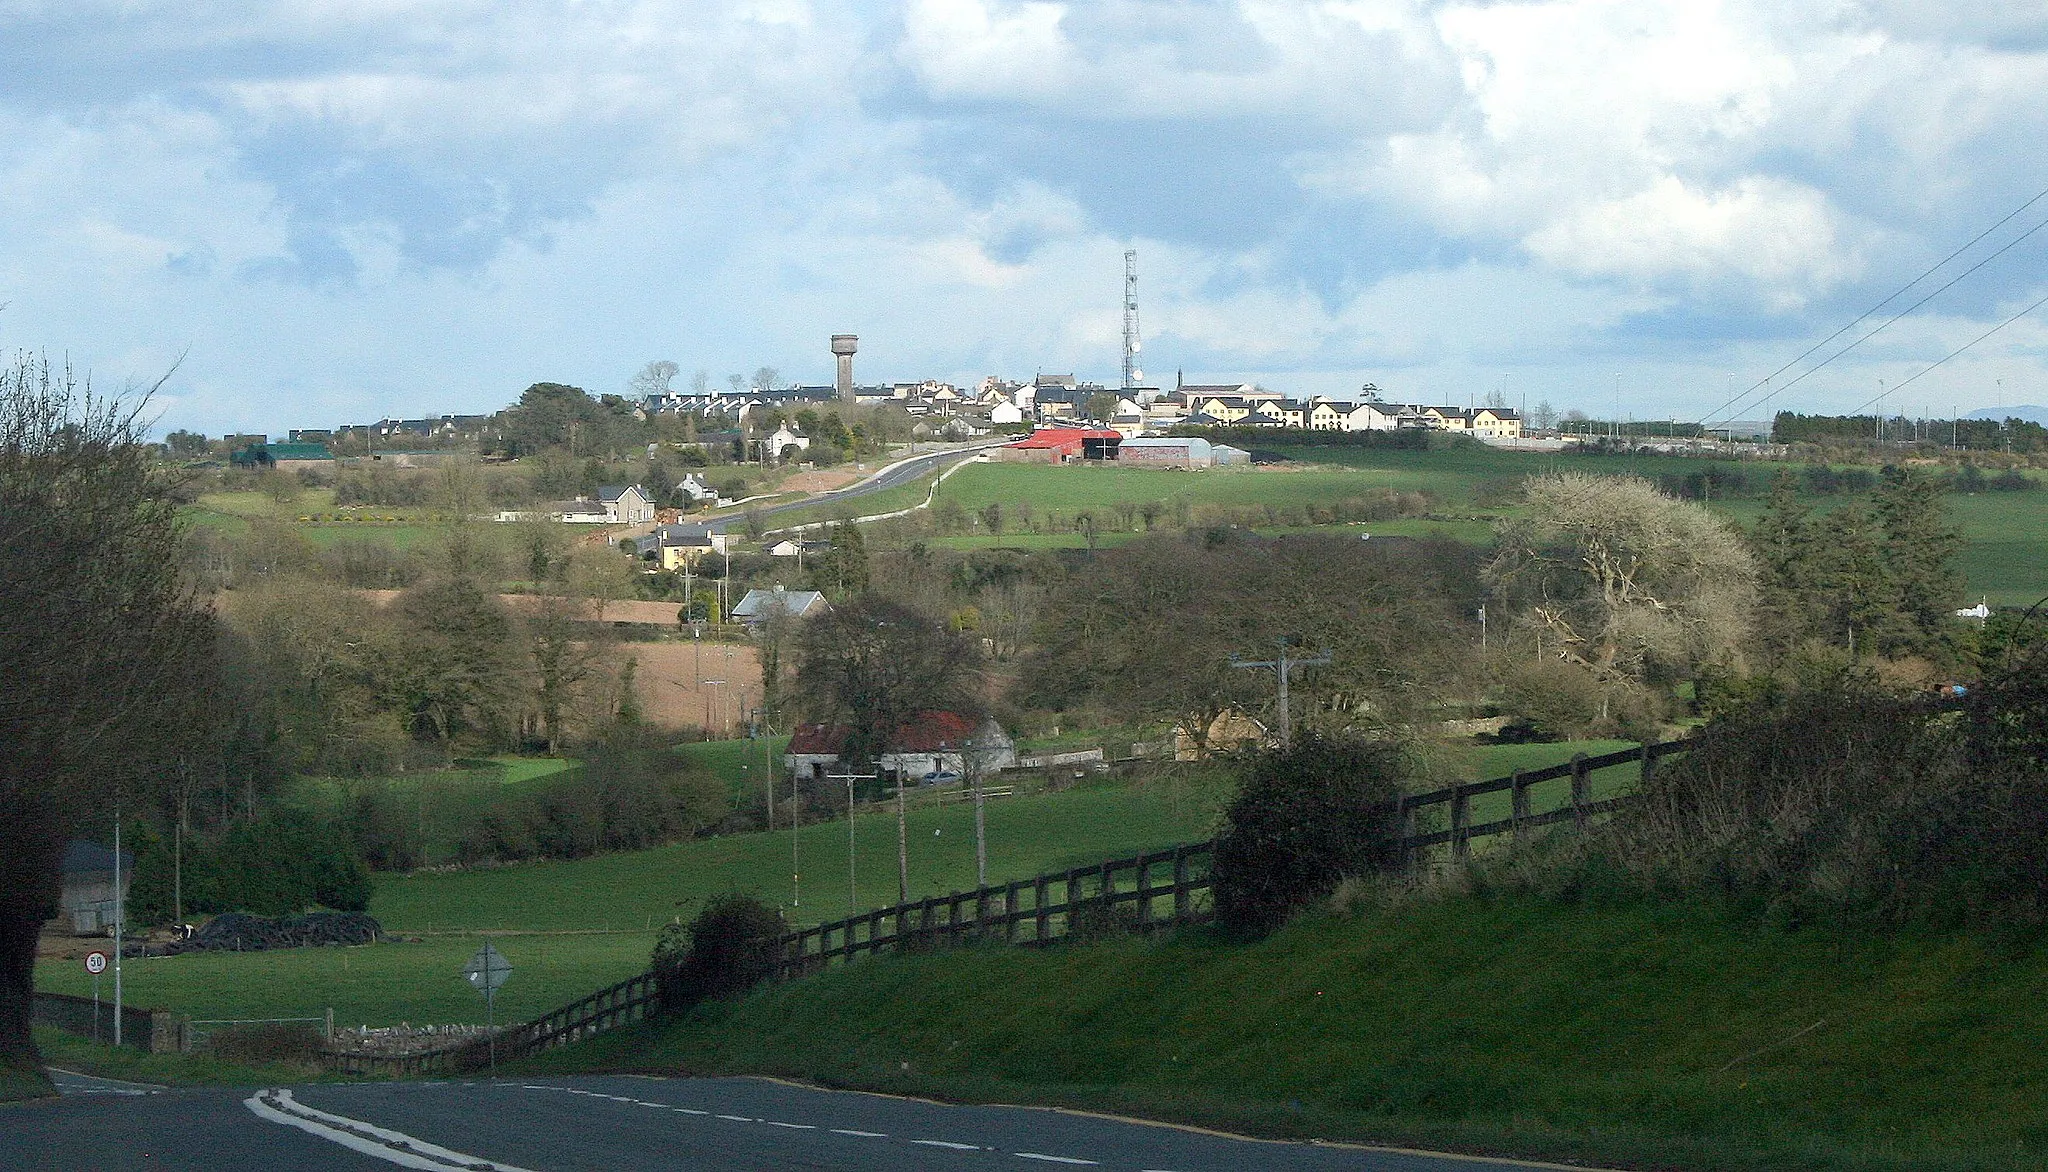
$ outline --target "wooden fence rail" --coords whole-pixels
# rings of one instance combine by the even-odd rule
[[[792,979],[870,953],[982,942],[1037,946],[1075,932],[1148,930],[1204,921],[1211,915],[1214,839],[1097,863],[1002,884],[879,908],[786,934],[778,944],[772,979]],[[1406,796],[1399,802],[1400,853],[1412,869],[1440,858],[1446,845],[1450,860],[1466,858],[1475,840],[1509,834],[1519,840],[1541,827],[1571,822],[1580,827],[1620,806],[1627,798],[1594,799],[1591,775],[1600,770],[1639,764],[1644,779],[1651,777],[1658,761],[1692,747],[1681,739],[1591,757],[1581,754],[1558,765]],[[656,976],[647,971],[488,1039],[474,1039],[440,1050],[401,1056],[334,1054],[329,1065],[345,1073],[402,1077],[465,1072],[561,1046],[651,1016],[659,995]],[[1509,818],[1472,823],[1473,799],[1509,793]],[[1570,784],[1551,809],[1535,812],[1537,789],[1562,780]]]

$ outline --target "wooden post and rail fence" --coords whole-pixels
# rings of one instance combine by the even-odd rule
[[[1215,840],[1152,851],[1003,884],[885,907],[790,932],[779,941],[771,979],[793,979],[868,953],[915,950],[967,943],[1042,945],[1072,933],[1145,931],[1205,921],[1210,917]],[[1594,799],[1593,773],[1637,764],[1647,778],[1660,760],[1692,747],[1681,739],[1590,757],[1582,754],[1558,765],[1406,796],[1399,802],[1400,852],[1411,869],[1467,858],[1476,840],[1506,835],[1520,842],[1538,828],[1569,823],[1581,828],[1627,801],[1627,796]],[[654,1015],[661,1000],[657,975],[646,971],[535,1020],[500,1032],[494,1040],[477,1039],[412,1056],[332,1055],[329,1066],[344,1073],[403,1077],[468,1072],[577,1041]],[[1473,800],[1507,792],[1509,816],[1474,823]],[[1554,794],[1548,786],[1568,780],[1568,791]],[[1537,810],[1539,788],[1550,800]]]

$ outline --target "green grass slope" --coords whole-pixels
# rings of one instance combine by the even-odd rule
[[[1589,906],[1462,897],[1348,917],[1317,915],[1253,946],[1230,945],[1205,933],[1040,950],[990,948],[871,960],[532,1060],[533,1068],[776,1074],[881,1090],[1123,1111],[1282,1136],[1315,1136],[1639,1166],[1795,1169],[2012,1169],[2048,1167],[2048,1051],[2037,1042],[2047,1021],[2048,946],[2000,947],[1973,936],[1774,931],[1693,906]]]

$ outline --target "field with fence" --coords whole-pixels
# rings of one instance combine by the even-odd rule
[[[402,941],[361,948],[316,948],[252,954],[197,954],[129,962],[125,975],[129,1001],[205,1018],[316,1017],[333,1008],[338,1025],[481,1022],[483,1002],[460,978],[460,969],[487,932],[516,968],[498,1001],[504,1020],[534,1016],[644,969],[656,929],[674,917],[689,917],[702,899],[727,891],[746,891],[783,905],[795,924],[812,925],[896,901],[896,829],[892,810],[865,811],[854,822],[855,881],[850,891],[844,818],[802,827],[793,871],[788,830],[697,840],[653,850],[477,870],[380,876],[371,911]],[[987,810],[991,879],[1005,882],[1210,837],[1229,784],[1218,769],[1193,769],[1141,782],[1097,781],[1065,792],[990,800]],[[974,888],[972,805],[922,793],[908,817],[913,899]],[[1497,746],[1468,751],[1447,765],[1474,779],[1559,761],[1576,751],[1606,752],[1619,741],[1571,745]],[[38,988],[89,996],[90,979],[75,961],[47,960],[37,965]],[[801,904],[791,909],[792,874],[801,876]],[[1627,785],[1625,771],[1612,771],[1611,785]]]

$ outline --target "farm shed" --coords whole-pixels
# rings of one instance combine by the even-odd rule
[[[62,891],[59,909],[75,935],[100,934],[111,929],[115,915],[114,852],[104,847],[87,841],[73,841],[68,844],[62,859]],[[130,852],[122,851],[120,859],[123,896],[132,885],[134,858]]]
[[[1124,441],[1117,458],[1121,463],[1146,466],[1189,469],[1210,467],[1215,461],[1210,441],[1197,437],[1147,437]]]
[[[926,711],[901,725],[880,760],[880,771],[904,781],[933,772],[964,773],[964,753],[970,741],[983,771],[990,773],[1016,765],[1015,743],[994,720],[985,720],[978,726],[967,716],[954,712]],[[821,779],[838,767],[849,731],[842,725],[799,725],[788,744],[783,763],[793,775]]]
[[[1119,432],[1109,429],[1073,428],[1043,428],[1021,441],[994,450],[992,457],[997,460],[1013,462],[1064,463],[1079,460],[1116,460],[1123,437]]]

